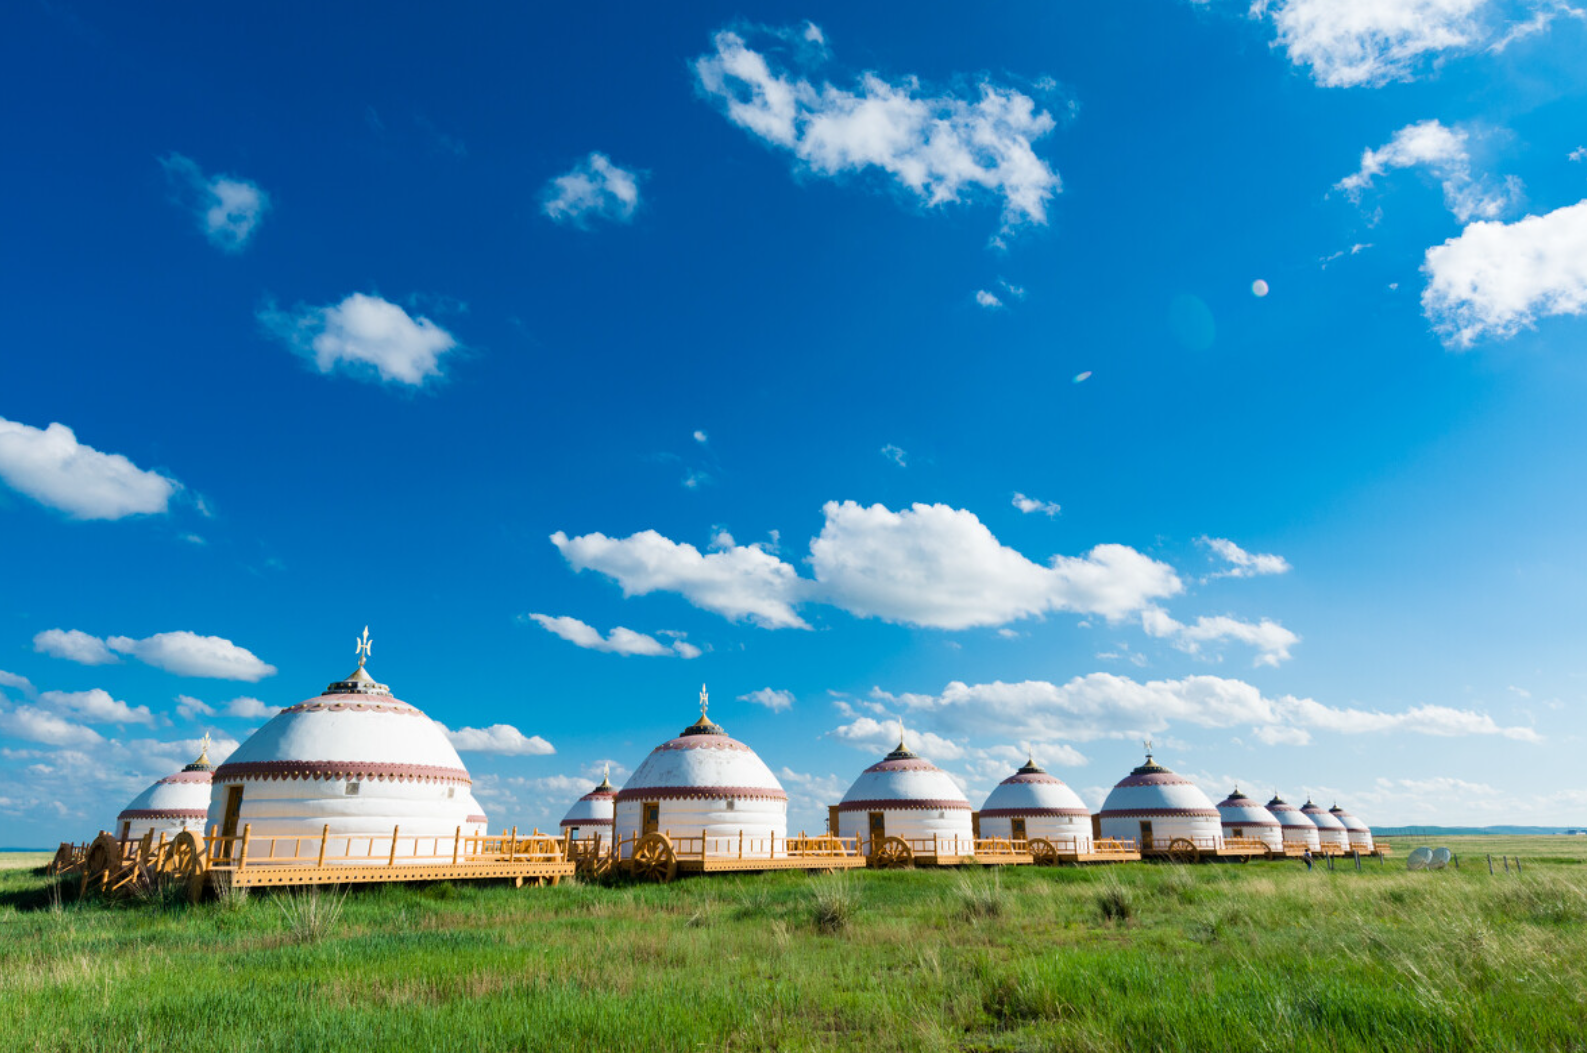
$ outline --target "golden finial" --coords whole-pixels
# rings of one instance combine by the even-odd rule
[[[355,639],[355,652],[358,656],[358,662],[359,668],[363,668],[371,652],[372,642],[366,625],[360,638]]]
[[[211,735],[206,731],[201,741],[201,752],[198,758],[194,763],[197,764],[207,765],[210,763],[208,757],[208,752],[211,742]]]
[[[900,752],[907,749],[905,742],[905,725],[902,717],[898,717],[899,733],[899,742],[897,748]]]
[[[1153,742],[1149,738],[1143,741],[1143,744],[1147,760],[1151,761],[1153,753]]]
[[[703,683],[699,697],[701,710],[701,717],[702,721],[707,719],[708,704],[709,700],[706,685]]]

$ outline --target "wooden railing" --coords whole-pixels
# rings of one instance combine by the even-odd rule
[[[858,837],[843,838],[833,835],[808,835],[804,833],[789,837],[777,837],[774,833],[764,837],[748,836],[742,830],[738,834],[717,836],[678,834],[665,830],[661,832],[670,840],[675,858],[681,861],[703,861],[707,859],[752,859],[827,858],[853,856],[858,850]],[[602,835],[572,843],[574,856],[597,858],[615,854],[617,858],[629,858],[636,843],[646,835],[637,831],[608,842]]]
[[[293,836],[253,837],[249,823],[240,835],[228,836],[210,832],[204,839],[204,853],[210,869],[233,870],[255,866],[418,865],[448,863],[453,865],[485,861],[559,861],[564,859],[568,839],[539,833],[521,836],[515,828],[498,835],[464,835],[459,826],[451,839],[440,835],[402,835],[398,825],[389,833],[331,836],[327,823],[319,836]]]

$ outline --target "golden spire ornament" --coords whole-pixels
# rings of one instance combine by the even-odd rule
[[[369,636],[368,626],[366,625],[360,638],[355,639],[355,653],[358,657],[359,668],[363,668],[371,652],[372,641]]]

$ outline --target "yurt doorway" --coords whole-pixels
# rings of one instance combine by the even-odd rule
[[[1140,846],[1144,849],[1148,849],[1152,847],[1153,836],[1152,827],[1152,822],[1148,820],[1140,820]]]
[[[885,829],[884,814],[880,812],[869,812],[868,817],[868,822],[871,844],[875,844],[886,838]]]
[[[241,785],[227,786],[221,833],[223,838],[235,838],[237,832],[244,789]],[[219,858],[229,859],[231,854],[231,840],[222,840],[219,851]]]
[[[1023,818],[1013,818],[1011,821],[1011,834],[1014,841],[1018,842],[1027,840],[1026,825],[1026,820]]]
[[[659,823],[659,802],[647,802],[642,805],[642,822],[643,828],[642,833],[647,835],[658,831]]]
[[[130,839],[130,821],[124,821],[122,825],[120,839],[124,841]]]

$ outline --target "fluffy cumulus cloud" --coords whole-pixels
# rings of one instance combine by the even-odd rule
[[[975,302],[981,307],[992,311],[1004,307],[1002,300],[995,294],[986,290],[977,290],[974,295]]]
[[[1298,636],[1278,623],[1265,618],[1255,624],[1226,616],[1202,616],[1191,624],[1181,623],[1159,608],[1149,608],[1142,613],[1143,628],[1148,635],[1171,640],[1175,646],[1191,654],[1200,653],[1204,644],[1228,640],[1237,641],[1257,649],[1254,665],[1276,666],[1290,658],[1290,648],[1300,641]]]
[[[1275,554],[1251,553],[1229,539],[1203,536],[1197,540],[1226,564],[1226,569],[1212,573],[1210,578],[1227,577],[1242,578],[1287,573],[1292,567],[1285,558]]]
[[[167,513],[171,498],[182,488],[173,478],[139,468],[123,455],[105,453],[79,442],[71,428],[55,422],[43,430],[0,417],[0,477],[9,487],[45,505],[80,520],[113,520],[140,514]]]
[[[706,554],[649,530],[622,539],[593,534],[572,538],[559,531],[550,538],[575,570],[592,570],[615,579],[629,596],[661,591],[678,593],[695,605],[736,620],[747,619],[768,628],[809,627],[794,608],[803,602],[823,602],[858,616],[945,630],[997,625],[1050,612],[1067,611],[1118,620],[1184,588],[1172,568],[1123,545],[1104,544],[1079,557],[1057,556],[1042,565],[1001,544],[973,513],[941,505],[918,504],[900,512],[849,502],[830,502],[824,506],[825,526],[810,545],[811,580],[759,545],[726,545]]]
[[[35,635],[33,643],[36,652],[90,666],[114,664],[121,662],[119,656],[100,638],[78,630],[63,630],[58,628],[43,631]]]
[[[1468,49],[1480,44],[1486,34],[1481,14],[1489,0],[1255,0],[1251,9],[1252,16],[1269,18],[1275,31],[1275,46],[1283,48],[1292,65],[1308,67],[1315,82],[1328,87],[1374,86],[1414,77],[1427,61],[1447,51]]]
[[[41,706],[24,705],[11,708],[0,703],[0,733],[22,740],[54,746],[78,748],[93,746],[105,741],[100,734],[83,724],[72,721]]]
[[[35,693],[33,685],[28,678],[19,674],[14,674],[4,670],[0,670],[0,688],[11,688],[19,690],[24,694],[31,697]]]
[[[460,751],[488,753],[515,756],[533,756],[554,754],[555,750],[551,743],[539,736],[526,736],[514,726],[503,724],[496,724],[481,728],[461,728],[456,730],[444,729],[454,748]]]
[[[271,706],[252,696],[242,696],[232,700],[225,705],[224,711],[227,716],[252,720],[267,719],[276,715],[282,711],[282,707]]]
[[[212,245],[226,252],[239,252],[245,247],[254,234],[269,206],[269,197],[258,185],[248,180],[226,175],[206,175],[194,161],[180,154],[173,153],[162,159],[161,163],[179,203],[194,214],[201,229]]]
[[[145,725],[152,726],[155,719],[147,706],[134,707],[123,701],[115,699],[105,690],[97,688],[78,692],[46,691],[39,695],[39,704],[65,717],[73,717],[90,724]]]
[[[911,725],[924,723],[951,736],[971,736],[995,726],[1003,735],[1035,741],[1088,741],[1103,738],[1128,738],[1160,733],[1180,722],[1206,728],[1250,727],[1262,741],[1304,743],[1313,731],[1347,735],[1409,733],[1433,736],[1496,736],[1524,742],[1542,741],[1529,726],[1501,726],[1485,713],[1427,704],[1396,713],[1328,706],[1309,698],[1264,696],[1258,688],[1241,680],[1209,676],[1141,682],[1115,674],[1093,673],[1058,685],[1047,681],[999,682],[973,685],[953,681],[939,695],[872,693],[876,700],[912,711]]]
[[[739,696],[738,699],[760,705],[774,712],[781,712],[791,709],[795,701],[795,697],[790,691],[774,689],[767,687]]]
[[[1028,496],[1017,491],[1013,496],[1012,505],[1022,513],[1026,514],[1039,513],[1046,515],[1050,518],[1055,517],[1061,512],[1061,506],[1055,502],[1042,501]]]
[[[460,346],[453,335],[426,317],[412,317],[401,307],[373,294],[353,293],[338,304],[317,307],[301,305],[289,313],[271,305],[261,310],[257,317],[266,330],[312,362],[321,373],[328,374],[339,368],[355,376],[377,378],[383,382],[418,387],[441,374],[441,357]]]
[[[638,178],[635,173],[613,164],[606,155],[594,152],[568,172],[552,179],[542,193],[542,209],[545,215],[557,222],[587,228],[591,220],[602,219],[618,222],[629,222],[633,217],[640,203]]]
[[[1359,169],[1336,184],[1335,188],[1358,202],[1375,178],[1393,169],[1423,167],[1440,181],[1448,209],[1462,222],[1495,218],[1511,207],[1519,195],[1520,182],[1511,176],[1501,187],[1473,175],[1467,132],[1446,127],[1437,120],[1427,120],[1401,128],[1385,146],[1363,151]]]
[[[1429,279],[1421,300],[1424,311],[1448,346],[1467,349],[1483,337],[1505,338],[1533,325],[1539,317],[1582,314],[1587,308],[1587,204],[1587,200],[1541,215],[1529,215],[1511,224],[1485,220],[1468,225],[1461,234],[1427,251],[1423,271]]]
[[[1046,223],[1048,202],[1061,189],[1058,175],[1036,153],[1032,145],[1056,127],[1054,119],[1023,92],[982,81],[973,97],[928,91],[912,76],[890,81],[874,73],[861,74],[852,88],[814,80],[814,67],[826,58],[825,39],[807,27],[794,32],[756,34],[753,41],[734,31],[721,31],[713,39],[714,50],[693,63],[699,86],[733,123],[769,144],[790,151],[804,171],[829,178],[848,172],[879,171],[912,198],[934,208],[977,193],[1001,199],[1005,227]]]
[[[831,731],[832,736],[846,745],[869,752],[884,753],[894,748],[902,737],[910,749],[933,760],[952,761],[964,758],[967,752],[958,742],[929,731],[902,728],[898,721],[880,721],[871,717],[860,717]]]
[[[673,639],[671,643],[664,643],[651,636],[619,626],[603,637],[599,630],[577,619],[567,616],[555,617],[532,612],[526,617],[553,634],[582,648],[621,655],[698,657],[702,651],[681,639]]]

